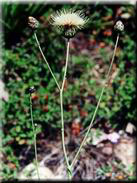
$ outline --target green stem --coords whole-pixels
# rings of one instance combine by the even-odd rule
[[[70,41],[68,39],[67,43],[67,47],[66,60],[65,67],[63,80],[61,88],[62,92],[64,89],[64,87],[66,79],[67,70],[68,66],[69,54]]]
[[[62,137],[62,142],[63,150],[65,158],[65,159],[67,166],[67,171],[69,179],[71,179],[72,175],[72,173],[69,163],[66,151],[64,137],[64,123],[63,108],[63,92],[66,79],[67,68],[68,66],[69,51],[70,43],[68,39],[67,46],[66,61],[64,73],[62,85],[60,88],[60,86],[56,79],[56,78],[51,69],[49,65],[45,56],[44,55],[39,42],[37,36],[35,32],[34,35],[34,36],[36,40],[38,46],[42,56],[47,65],[50,72],[55,81],[56,84],[60,92],[60,102],[61,114],[61,118],[62,130],[61,128],[62,133],[61,131]]]
[[[49,70],[52,76],[53,77],[58,88],[60,91],[60,88],[59,83],[58,83],[54,74],[51,69],[45,56],[42,50],[38,39],[36,33],[34,33],[34,36],[36,40],[38,46],[42,56],[45,62],[46,63]]]
[[[65,146],[64,131],[64,123],[63,108],[63,92],[66,79],[67,67],[68,67],[69,51],[70,43],[68,39],[67,46],[66,60],[64,74],[62,85],[60,91],[60,100],[61,116],[61,121],[62,127],[61,131],[62,137],[62,143],[64,155],[67,167],[67,173],[70,180],[72,176],[72,171],[71,171],[67,155]]]
[[[111,62],[109,69],[107,73],[106,79],[104,83],[104,85],[101,92],[97,105],[95,110],[90,124],[87,131],[85,136],[75,156],[71,164],[71,168],[73,167],[80,153],[82,148],[86,141],[89,133],[91,129],[93,123],[97,112],[99,106],[102,98],[102,96],[107,85],[108,80],[109,82],[109,77],[110,73],[114,60],[115,56],[118,43],[119,37],[119,33],[116,40],[116,41],[114,50]]]
[[[34,138],[34,145],[35,153],[35,157],[36,169],[38,178],[40,181],[40,177],[38,169],[38,164],[37,151],[36,138],[36,133],[34,124],[33,119],[32,107],[32,103],[31,94],[30,95],[30,109],[31,119],[33,132]]]
[[[68,159],[65,146],[64,130],[64,122],[63,107],[63,94],[61,90],[60,92],[60,101],[61,115],[61,122],[62,126],[61,131],[62,139],[62,143],[63,151],[66,163],[67,167],[67,172],[69,179],[72,177],[72,173],[70,173],[71,171]]]

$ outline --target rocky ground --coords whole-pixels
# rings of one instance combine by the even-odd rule
[[[102,131],[98,135],[98,131],[93,127],[88,138],[87,143],[83,149],[80,156],[75,165],[73,171],[73,179],[76,180],[100,180],[104,179],[117,180],[127,180],[131,177],[135,177],[135,145],[136,143],[134,133],[135,127],[128,123],[126,131],[112,132],[107,134]],[[49,139],[42,139],[38,140],[38,148],[39,170],[41,179],[64,180],[67,178],[65,165],[60,136],[59,132],[55,138],[57,139],[49,137]],[[75,154],[77,149],[79,146],[84,134],[80,133],[80,136],[69,136],[70,128],[67,128],[65,138],[67,150],[71,161]],[[36,179],[37,177],[36,170],[34,165],[32,162],[23,168],[22,168],[19,174],[19,179]],[[26,156],[28,159],[31,154],[32,150],[28,148],[24,152],[20,157],[20,161],[22,164],[27,161]]]

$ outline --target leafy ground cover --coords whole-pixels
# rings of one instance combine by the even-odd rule
[[[116,20],[121,18],[125,25],[125,32],[121,35],[119,44],[108,87],[104,95],[97,114],[93,128],[96,132],[95,136],[91,130],[88,143],[83,151],[79,160],[76,165],[73,177],[77,179],[134,179],[135,175],[134,164],[128,168],[117,155],[119,151],[113,151],[113,149],[119,149],[120,144],[126,144],[121,148],[125,148],[128,143],[130,148],[134,146],[134,133],[126,129],[130,122],[134,126],[136,119],[136,109],[135,105],[136,93],[135,85],[136,81],[135,76],[135,63],[136,59],[135,50],[135,7],[132,5],[73,5],[76,9],[83,9],[90,20],[88,25],[84,30],[80,32],[72,39],[70,47],[71,56],[69,62],[67,81],[65,84],[64,101],[64,112],[66,140],[68,151],[74,155],[74,149],[78,147],[85,133],[84,129],[89,125],[101,91],[104,78],[110,63],[116,37],[113,27]],[[2,99],[4,117],[2,117],[3,133],[1,134],[3,146],[2,150],[3,164],[2,179],[6,180],[16,178],[19,172],[27,165],[33,161],[34,157],[33,144],[32,146],[33,136],[29,110],[29,96],[26,91],[30,86],[36,86],[36,92],[32,95],[33,103],[33,111],[34,119],[37,124],[38,133],[37,139],[39,162],[49,153],[49,160],[45,160],[45,165],[56,174],[62,172],[61,167],[61,163],[63,160],[60,135],[60,115],[59,94],[54,82],[46,66],[43,61],[33,37],[33,33],[27,26],[27,19],[29,15],[36,17],[40,22],[40,28],[38,34],[42,48],[58,80],[62,78],[65,55],[65,40],[48,24],[49,15],[53,12],[61,8],[70,8],[72,5],[34,5],[30,3],[25,5],[17,4],[3,4],[4,35],[3,40],[3,81],[9,96],[8,100]],[[111,134],[114,132],[119,135],[119,139],[115,144],[109,139],[104,139],[95,143],[93,136],[102,137],[102,133]],[[52,160],[52,157],[56,148],[58,152]],[[53,138],[53,134],[56,134],[56,138]],[[65,177],[64,171],[61,175]],[[132,152],[130,157],[134,157]],[[58,168],[58,172],[54,171]],[[120,159],[122,164],[119,164]]]

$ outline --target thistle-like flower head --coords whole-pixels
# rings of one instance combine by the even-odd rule
[[[50,23],[54,26],[58,28],[59,28],[59,30],[63,33],[64,37],[65,37],[69,38],[74,36],[76,34],[77,30],[79,30],[83,28],[87,22],[88,20],[87,16],[86,18],[82,11],[79,10],[77,11],[73,9],[65,10],[66,9],[59,11],[58,11],[52,15],[51,16]]]

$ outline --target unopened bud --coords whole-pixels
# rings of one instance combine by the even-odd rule
[[[123,25],[122,21],[118,20],[120,21],[117,21],[114,27],[114,29],[120,32],[124,31],[124,23]]]
[[[37,123],[35,123],[34,126],[37,127]]]
[[[29,88],[29,93],[31,94],[35,92],[36,90],[34,86],[33,86]]]
[[[28,25],[33,29],[37,29],[39,25],[39,23],[36,19],[36,18],[29,16],[28,19]]]

